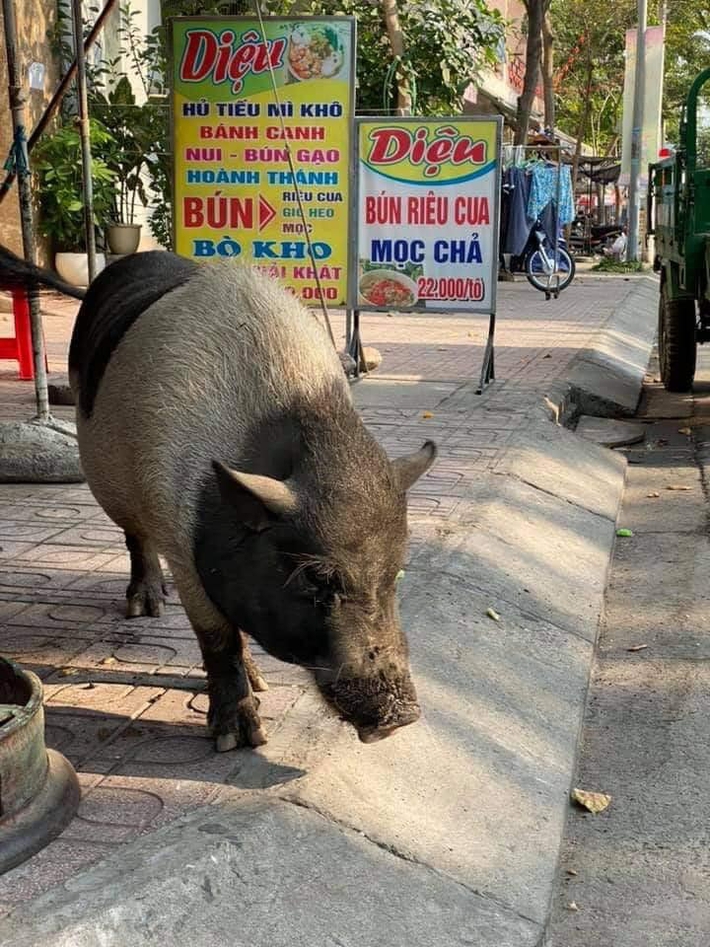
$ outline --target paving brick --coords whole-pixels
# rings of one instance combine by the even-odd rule
[[[99,841],[86,841],[66,840],[61,837],[52,842],[40,852],[25,863],[0,877],[0,904],[10,907],[36,896],[74,875],[88,865],[106,856],[115,849],[115,845]]]

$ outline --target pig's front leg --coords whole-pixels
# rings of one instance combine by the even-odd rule
[[[258,699],[254,696],[245,664],[244,644],[240,631],[229,628],[195,628],[202,653],[208,684],[209,703],[208,724],[214,737],[217,751],[222,752],[245,746],[255,747],[265,743],[268,738],[258,715]],[[246,661],[253,663],[247,652]]]

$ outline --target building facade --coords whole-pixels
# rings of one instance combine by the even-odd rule
[[[507,24],[504,41],[500,45],[497,64],[494,69],[487,68],[482,71],[481,79],[478,84],[469,86],[464,95],[464,111],[469,113],[486,114],[502,114],[505,118],[508,137],[512,135],[517,108],[517,100],[523,89],[525,70],[526,46],[526,35],[523,30],[526,14],[524,4],[519,0],[488,0],[488,6],[499,11]],[[541,128],[543,124],[544,105],[542,87],[538,85],[531,116],[532,123]]]
[[[27,135],[29,135],[44,111],[60,79],[60,67],[50,48],[48,36],[56,25],[56,4],[50,0],[20,0],[15,6],[18,36],[18,52],[26,102]],[[0,167],[4,164],[10,152],[13,140],[12,119],[9,105],[7,64],[4,41],[4,21],[0,11],[0,25],[2,44],[0,58]],[[22,252],[22,246],[17,188],[13,187],[0,206],[0,241],[18,254]]]

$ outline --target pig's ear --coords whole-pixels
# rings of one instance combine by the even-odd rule
[[[437,455],[437,447],[433,441],[426,441],[420,450],[392,461],[392,465],[399,484],[404,491],[409,490],[413,485],[432,465]]]
[[[251,528],[258,531],[265,528],[275,518],[287,517],[294,514],[298,507],[296,496],[286,483],[266,476],[244,473],[230,468],[215,459],[213,463],[222,499],[236,509],[242,521]]]

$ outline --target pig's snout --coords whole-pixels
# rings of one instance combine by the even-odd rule
[[[380,741],[392,735],[396,730],[413,723],[417,721],[421,714],[420,708],[415,704],[399,714],[396,720],[392,720],[386,724],[381,726],[369,726],[359,727],[357,731],[360,741],[367,744]]]
[[[345,679],[327,680],[319,679],[318,683],[322,693],[344,719],[355,728],[361,741],[365,743],[373,743],[388,737],[397,730],[418,720],[421,713],[413,683],[408,676],[394,679],[376,675]]]

